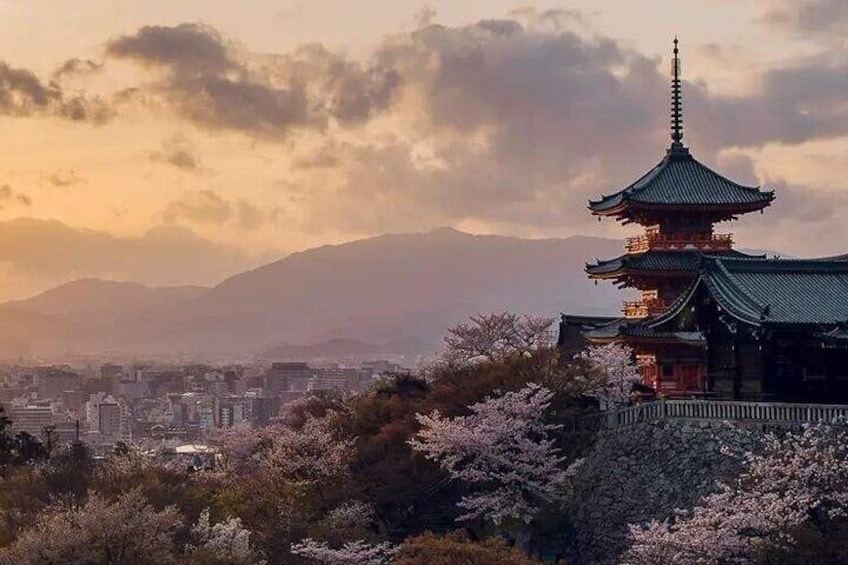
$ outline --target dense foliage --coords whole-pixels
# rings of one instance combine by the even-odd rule
[[[635,372],[631,351],[615,346],[592,349],[576,359],[563,359],[542,340],[550,321],[506,315],[482,316],[451,330],[444,360],[418,375],[402,374],[384,378],[364,394],[315,394],[285,408],[277,423],[262,429],[230,429],[215,440],[221,456],[216,470],[199,472],[164,468],[124,445],[104,460],[95,462],[82,443],[49,452],[25,437],[10,437],[8,420],[0,420],[0,563],[66,563],[307,564],[410,565],[414,563],[520,565],[567,560],[575,527],[565,509],[583,457],[592,448],[593,434],[574,422],[597,420],[598,410],[627,403]],[[770,438],[763,453],[747,454],[740,477],[674,520],[632,526],[632,545],[625,563],[848,563],[844,534],[848,529],[848,425],[813,426],[796,435]],[[490,356],[482,353],[481,342],[497,349]]]

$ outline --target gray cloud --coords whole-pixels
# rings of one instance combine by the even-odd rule
[[[205,189],[188,192],[178,199],[173,201],[166,206],[162,214],[163,221],[167,223],[177,223],[186,222],[196,224],[206,224],[221,225],[229,223],[244,230],[254,230],[265,224],[270,217],[255,205],[243,199],[229,200],[212,190]]]
[[[32,203],[31,198],[27,195],[16,191],[8,184],[2,184],[0,187],[0,210],[9,205],[15,205],[30,206]]]
[[[587,38],[567,30],[567,25],[580,22],[581,14],[570,11],[539,12],[524,9],[517,15],[532,22],[525,25],[514,19],[486,20],[464,26],[425,25],[408,34],[385,39],[370,58],[359,61],[312,43],[287,54],[259,56],[241,51],[212,28],[198,24],[143,27],[135,34],[116,38],[107,45],[108,55],[166,69],[168,77],[156,86],[179,114],[201,125],[239,130],[259,135],[284,135],[294,128],[324,128],[330,119],[353,127],[381,113],[395,111],[404,94],[413,92],[428,104],[430,125],[466,132],[487,125],[497,129],[504,154],[532,149],[545,153],[544,141],[559,141],[557,150],[573,159],[617,150],[615,146],[641,147],[641,142],[662,138],[666,114],[667,80],[658,70],[658,63],[606,37]],[[756,145],[771,141],[791,143],[848,133],[848,111],[842,99],[848,85],[848,60],[828,53],[761,72],[758,91],[749,96],[718,96],[695,82],[684,85],[688,137],[710,156],[727,145]],[[801,3],[782,3],[767,16],[772,20],[792,20],[796,27],[815,29],[821,22],[848,19],[848,9],[834,0],[809,0]],[[717,53],[717,45],[702,48]]]
[[[202,127],[239,131],[255,137],[281,141],[302,180],[287,180],[292,203],[304,209],[311,230],[330,225],[336,230],[370,232],[425,228],[468,220],[521,229],[594,229],[584,208],[585,199],[614,191],[638,177],[660,159],[667,144],[668,89],[667,64],[644,55],[612,39],[572,31],[582,16],[577,13],[522,11],[512,18],[451,27],[431,24],[432,14],[414,31],[383,39],[368,57],[357,59],[312,43],[285,54],[265,55],[250,53],[205,25],[148,26],[106,44],[108,58],[132,61],[157,71],[115,97],[113,103],[163,104],[180,117]],[[701,83],[685,82],[684,95],[686,141],[703,162],[725,166],[730,176],[753,178],[751,164],[721,156],[724,147],[803,142],[848,134],[848,59],[837,49],[759,72],[756,91],[744,96],[717,95]],[[251,230],[271,220],[271,214],[245,201],[199,189],[167,205],[161,217],[169,223],[223,223]],[[73,117],[75,104],[53,84],[45,86],[30,72],[0,67],[0,111],[26,113],[45,108]],[[832,1],[808,0],[795,9],[787,1],[771,12],[769,21],[798,30],[813,30],[820,18],[840,19],[842,14]],[[192,143],[169,140],[149,158],[189,172],[202,169]],[[377,134],[365,127],[381,117],[392,123]],[[714,45],[702,48],[717,59],[727,55]],[[293,131],[310,139],[305,145],[291,143]],[[85,72],[91,65],[78,62],[65,66]],[[77,114],[86,119],[87,101],[83,97]]]
[[[65,170],[57,169],[46,176],[47,182],[51,185],[58,188],[65,188],[85,183],[85,180],[73,169]]]
[[[411,115],[400,100],[393,111],[416,131],[414,136],[381,137],[375,145],[330,141],[296,160],[301,167],[338,167],[345,180],[341,188],[329,194],[318,191],[303,197],[314,198],[315,225],[324,222],[359,230],[408,229],[471,218],[516,225],[556,226],[590,221],[582,206],[586,198],[611,189],[615,179],[632,180],[660,158],[664,141],[666,86],[653,61],[606,39],[585,39],[572,32],[530,29],[512,20],[495,20],[462,27],[426,26],[406,38],[386,41],[373,57],[398,73],[406,95],[424,106]],[[419,143],[428,147],[433,154],[421,160]],[[579,179],[594,178],[594,184]]]
[[[202,24],[186,23],[174,27],[162,26],[144,26],[135,35],[118,37],[107,43],[107,54],[114,57],[132,59],[146,65],[154,65],[178,67],[187,72],[197,73],[226,71],[239,66],[231,59],[229,47],[216,29]]]
[[[51,76],[53,81],[60,81],[67,77],[71,77],[86,76],[98,72],[103,68],[104,64],[87,59],[73,58],[67,60],[55,70]]]
[[[664,71],[667,66],[604,37],[588,38],[566,30],[523,25],[513,20],[499,20],[458,27],[430,25],[417,30],[408,37],[385,41],[373,58],[397,72],[405,93],[425,104],[421,112],[407,119],[416,136],[381,137],[374,145],[330,141],[295,161],[302,167],[337,167],[345,179],[339,191],[312,193],[315,226],[324,221],[359,230],[397,230],[472,219],[505,226],[589,228],[584,199],[611,192],[636,179],[660,159],[669,140],[667,129],[669,81]],[[757,147],[774,142],[791,144],[848,135],[848,59],[827,53],[762,72],[755,93],[743,96],[716,95],[701,83],[685,82],[684,90],[686,140],[698,158],[714,167],[722,149],[734,146]],[[431,166],[422,166],[419,155],[422,143],[432,155]],[[727,171],[756,182],[750,166]],[[402,100],[394,110],[403,118]],[[367,210],[357,203],[375,201]]]
[[[151,161],[169,165],[181,170],[195,172],[200,169],[200,163],[196,153],[196,149],[191,140],[182,135],[176,135],[164,141],[160,149],[151,153],[149,157]]]
[[[781,178],[769,178],[769,185],[777,191],[780,197],[769,212],[774,217],[774,221],[789,220],[797,223],[828,225],[831,220],[840,217],[848,204],[848,194],[843,192],[835,193],[823,193],[811,187],[789,182]]]
[[[97,97],[89,97],[84,94],[65,94],[57,83],[44,84],[34,73],[25,69],[11,67],[6,62],[0,62],[0,113],[15,116],[29,116],[41,114],[52,114],[76,121],[88,121],[103,122],[112,116],[112,111],[107,103]]]
[[[202,126],[240,130],[267,136],[285,136],[293,128],[323,128],[331,117],[344,124],[361,122],[388,104],[398,83],[398,73],[378,65],[365,67],[340,55],[333,54],[320,45],[306,45],[289,56],[246,57],[215,30],[198,24],[183,24],[175,27],[156,26],[142,28],[137,34],[116,38],[107,44],[107,53],[112,57],[133,60],[145,66],[157,66],[168,70],[168,77],[157,86],[158,92],[163,93],[178,113]]]
[[[848,30],[848,4],[841,0],[776,0],[773,6],[764,14],[763,21],[777,27],[804,34],[817,36],[843,34]]]
[[[845,94],[848,90],[848,59],[836,60],[826,54],[794,62],[784,67],[766,71],[761,75],[757,91],[749,96],[726,97],[711,95],[703,85],[687,83],[685,91],[687,128],[696,143],[710,151],[733,145],[757,146],[770,142],[794,143],[842,136],[848,134],[848,107],[845,103]]]
[[[307,212],[310,230],[329,225],[358,232],[412,229],[471,220],[502,226],[553,230],[562,225],[589,229],[590,218],[583,209],[585,199],[613,191],[638,177],[660,159],[667,142],[668,88],[667,65],[608,38],[569,31],[583,21],[579,12],[519,10],[514,17],[454,27],[433,25],[430,13],[414,31],[384,39],[367,58],[357,60],[314,43],[277,56],[248,53],[210,27],[196,24],[146,27],[108,43],[109,57],[127,59],[166,71],[152,89],[140,85],[129,97],[163,96],[174,112],[200,126],[241,131],[254,136],[286,140],[293,130],[318,132],[323,142],[290,154],[297,170],[308,178],[295,197]],[[724,147],[756,147],[771,142],[796,143],[848,134],[848,110],[843,93],[848,91],[848,59],[829,52],[760,72],[757,91],[745,96],[717,95],[701,83],[685,82],[684,92],[686,140],[700,159],[714,165]],[[200,191],[171,204],[163,214],[168,221],[225,222],[244,227],[260,225],[268,216],[211,192]],[[786,1],[768,15],[769,22],[811,30],[821,18],[840,19],[840,8],[825,0],[808,0],[797,8]],[[376,138],[339,135],[332,122],[351,132],[379,117],[389,116],[396,129]],[[197,163],[190,149],[164,148],[152,157],[188,171]],[[753,177],[751,166],[723,158],[731,176]],[[728,55],[713,44],[700,48],[716,59]],[[308,177],[312,174],[338,180],[332,188]]]

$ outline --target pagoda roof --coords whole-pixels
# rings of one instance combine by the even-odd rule
[[[610,260],[599,260],[593,264],[586,264],[585,270],[591,277],[600,278],[612,277],[629,272],[659,273],[663,272],[682,273],[697,273],[703,254],[690,251],[649,251],[644,253],[632,254],[626,254]],[[709,255],[716,255],[744,259],[764,259],[764,256],[748,255],[735,250],[727,251],[711,251]]]
[[[773,325],[812,325],[834,327],[843,327],[848,321],[848,254],[824,259],[767,259],[757,260],[710,256],[703,256],[698,280],[663,315],[643,323],[655,328],[674,317],[691,299],[699,285],[704,285],[721,309],[740,321],[756,326]]]
[[[584,333],[585,337],[591,341],[603,343],[607,342],[628,341],[661,341],[702,347],[705,343],[705,337],[701,332],[683,331],[664,331],[655,329],[642,320],[620,318],[605,325],[589,329]]]
[[[729,315],[749,325],[779,327],[793,326],[814,327],[814,334],[825,340],[848,342],[848,254],[818,259],[773,259],[708,255],[699,255],[699,276],[662,315],[640,319],[621,318],[589,330],[584,334],[589,340],[599,342],[628,341],[663,341],[694,345],[704,344],[703,335],[698,332],[673,330],[668,324],[693,300],[699,288],[705,288],[721,309]]]
[[[744,186],[728,179],[696,160],[685,147],[679,144],[672,144],[664,159],[651,170],[629,186],[611,195],[605,196],[597,201],[590,201],[589,207],[595,215],[618,215],[628,208],[698,208],[711,207],[742,212],[759,210],[769,205],[774,198],[774,191],[762,191],[757,187]]]

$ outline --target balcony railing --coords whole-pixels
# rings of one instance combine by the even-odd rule
[[[800,403],[754,402],[710,400],[661,400],[599,413],[585,417],[583,421],[575,422],[575,429],[621,428],[643,422],[666,420],[713,421],[726,421],[772,428],[795,428],[807,423],[848,420],[848,405],[804,404]]]
[[[650,232],[641,236],[627,238],[626,249],[628,253],[641,253],[651,250],[682,251],[691,250],[695,251],[706,250],[730,250],[733,244],[732,234],[673,234],[667,235],[654,232]]]
[[[665,301],[659,299],[651,300],[629,301],[624,303],[624,313],[626,318],[643,318],[649,316],[654,316],[662,314],[666,309],[668,305]]]

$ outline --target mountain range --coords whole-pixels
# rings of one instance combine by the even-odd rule
[[[53,359],[68,355],[183,356],[214,359],[244,357],[263,353],[265,357],[317,356],[326,351],[376,353],[421,353],[436,348],[446,328],[476,313],[505,310],[554,316],[563,311],[587,314],[613,313],[623,297],[612,285],[593,285],[581,270],[585,261],[619,254],[621,241],[590,237],[573,237],[562,239],[521,239],[513,237],[470,235],[446,227],[426,233],[387,235],[295,253],[277,261],[234,276],[213,287],[183,287],[151,288],[135,283],[88,279],[72,282],[25,300],[0,303],[0,357],[30,356]]]

